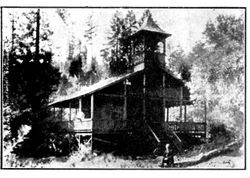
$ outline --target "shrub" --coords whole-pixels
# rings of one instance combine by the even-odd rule
[[[224,124],[218,123],[213,123],[209,125],[210,128],[209,133],[210,137],[209,138],[209,142],[214,142],[216,144],[224,144],[229,142],[233,140],[234,138],[235,140],[235,136],[233,132],[234,131],[229,130]]]
[[[57,156],[64,156],[69,155],[73,151],[77,149],[77,142],[74,135],[75,134],[71,134],[72,132],[70,127],[68,127],[68,123],[59,121],[59,119],[55,119],[58,117],[52,117],[50,111],[44,110],[38,113],[39,118],[32,118],[37,121],[33,123],[30,131],[25,137],[23,141],[17,144],[13,151],[20,157],[32,157]]]

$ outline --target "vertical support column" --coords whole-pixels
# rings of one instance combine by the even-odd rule
[[[164,37],[163,44],[163,52],[164,56],[166,56],[166,41]],[[164,67],[163,65],[164,69],[166,65],[165,57],[164,58]]]
[[[146,120],[146,75],[144,72],[143,77],[143,119]]]
[[[166,94],[165,89],[166,91],[165,80],[166,80],[165,73],[163,73],[163,79],[162,88],[163,102],[163,123],[165,120],[165,111],[166,99],[166,95],[165,92]]]
[[[147,50],[146,49],[147,45],[146,47],[146,40],[144,35],[143,34],[142,40],[143,46],[144,60],[144,67],[147,71],[148,67],[147,68],[148,64],[146,56],[147,56],[146,53]]]
[[[69,119],[68,126],[70,129],[72,124],[71,121],[71,102],[69,100]]]
[[[94,112],[94,94],[92,94],[91,97],[91,153],[93,150],[93,126]]]
[[[94,113],[94,94],[92,94],[91,97],[91,119],[93,119]]]
[[[69,102],[69,121],[71,121],[71,102]]]
[[[204,120],[205,124],[204,125],[205,129],[204,127],[205,133],[205,139],[206,139],[207,125],[207,121],[206,123],[207,117],[207,108],[206,104],[207,106],[206,101],[205,99],[204,108]]]
[[[167,107],[167,118],[166,122],[169,122],[169,107]]]
[[[180,118],[182,121],[182,112],[183,98],[183,87],[180,87]]]
[[[124,100],[123,115],[123,120],[126,120],[127,118],[127,80],[125,80],[124,83]]]
[[[186,104],[184,106],[184,122],[186,122],[186,121],[187,117],[186,119],[187,115],[187,111]]]
[[[130,44],[130,52],[129,56],[130,54],[129,58],[130,56],[129,60],[130,64],[132,61],[132,57],[134,53],[133,50],[133,41],[131,39]]]
[[[79,101],[79,112],[83,111],[82,110],[82,98],[80,96]]]
[[[165,56],[166,53],[166,44],[165,39],[161,42],[163,42],[163,50]]]

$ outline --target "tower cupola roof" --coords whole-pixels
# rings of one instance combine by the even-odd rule
[[[145,20],[141,26],[132,36],[136,36],[142,33],[143,32],[150,32],[157,33],[165,37],[166,38],[172,35],[167,33],[159,27],[154,21],[151,16],[148,16]]]

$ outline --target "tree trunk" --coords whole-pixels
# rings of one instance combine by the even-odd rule
[[[37,20],[36,35],[36,45],[35,49],[36,47],[36,52],[35,53],[36,59],[34,60],[38,61],[39,59],[38,60],[39,52],[39,41],[40,27],[40,9],[38,9],[37,14]]]

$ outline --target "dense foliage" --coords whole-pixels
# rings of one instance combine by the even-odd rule
[[[109,43],[108,45],[111,52],[111,55],[109,64],[111,72],[111,73],[116,74],[120,74],[126,72],[130,65],[128,57],[128,55],[130,44],[129,40],[127,39],[129,35],[131,35],[137,28],[137,24],[135,16],[133,12],[134,11],[128,11],[128,12],[125,18],[123,18],[121,13],[117,10],[111,21],[110,29],[110,33],[108,37]]]
[[[227,129],[232,130],[237,136],[242,136],[243,132],[242,132],[244,124],[244,115],[245,69],[244,65],[245,59],[244,24],[243,19],[232,16],[219,15],[214,22],[208,22],[205,29],[204,34],[206,38],[206,42],[200,42],[194,47],[192,52],[189,56],[190,63],[192,63],[191,76],[191,81],[189,84],[193,98],[197,107],[202,104],[207,104],[207,116],[209,123],[221,123],[225,125]]]
[[[5,79],[7,80],[5,90],[8,97],[5,101],[4,106],[4,127],[5,131],[9,133],[5,135],[5,141],[14,141],[19,139],[21,129],[24,125],[28,125],[31,128],[28,135],[26,135],[24,140],[15,147],[14,152],[20,156],[43,156],[47,154],[50,146],[46,140],[51,139],[51,131],[57,127],[55,131],[59,132],[63,130],[63,124],[55,121],[47,105],[48,105],[50,95],[57,90],[57,86],[60,78],[59,70],[52,65],[52,53],[49,47],[50,40],[49,38],[52,33],[50,30],[49,25],[43,18],[42,20],[39,9],[37,12],[33,11],[24,12],[21,17],[15,17],[13,14],[12,37],[11,43],[9,44],[10,48],[6,48],[5,63]],[[58,135],[57,142],[65,142],[65,131],[63,135]],[[25,18],[21,21],[18,21],[19,18]]]
[[[168,61],[167,67],[173,72],[178,75],[180,75],[180,78],[184,80],[185,81],[190,81],[191,75],[190,68],[191,70],[191,64],[188,58],[184,53],[183,49],[179,48],[170,53],[170,55]]]

